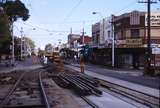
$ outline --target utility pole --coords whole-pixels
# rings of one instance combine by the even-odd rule
[[[83,20],[83,24],[82,35],[82,45],[84,45],[84,41],[85,41],[84,37],[85,31],[84,33],[84,28],[85,22]]]
[[[84,45],[84,35],[85,31],[84,33],[84,27],[82,30],[82,45]]]
[[[115,43],[114,39],[115,41],[114,30],[114,15],[111,16],[111,20],[112,32],[112,66],[114,69],[115,65]]]
[[[23,55],[23,28],[21,26],[21,32],[20,30],[21,34],[21,48],[20,52],[21,50],[21,56],[20,54],[21,57],[21,61],[23,56],[22,53]]]
[[[158,3],[155,1],[148,0],[146,1],[140,1],[137,3],[147,3],[147,35],[148,33],[147,38],[147,47],[146,58],[147,56],[146,63],[146,67],[145,74],[152,75],[153,73],[151,69],[151,53],[152,55],[151,50],[151,32],[150,23],[151,9],[151,4],[154,3]]]
[[[13,22],[11,25],[11,30],[12,42],[12,57],[11,62],[12,66],[14,66],[15,60],[15,55],[14,52],[15,54],[14,48],[14,44],[15,46],[14,40],[13,27]]]
[[[104,17],[102,23],[103,23],[102,27],[103,26],[102,30],[103,28],[103,34],[102,37],[103,35],[102,40],[105,41],[104,30],[105,32],[105,26],[104,28],[105,23],[105,19]]]

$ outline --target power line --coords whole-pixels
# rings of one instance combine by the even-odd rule
[[[81,3],[83,0],[79,0],[79,1],[71,10],[66,16],[63,21],[64,22],[69,18],[76,9]]]
[[[128,8],[128,7],[133,6],[134,2],[136,4],[135,0],[132,0],[134,1],[129,3],[129,4],[122,8],[118,11],[113,14],[118,14],[118,13],[123,11]]]
[[[78,20],[76,21],[70,21],[57,23],[52,22],[54,23],[48,23],[51,24],[58,24],[56,25],[64,24],[62,25],[71,24],[78,24],[79,22],[79,24],[83,22],[84,22],[84,20]],[[90,23],[94,21],[97,21],[95,20],[85,20],[85,24],[86,23]],[[47,24],[47,23],[46,22],[46,24]]]
[[[52,33],[61,33],[61,32],[65,33],[69,33],[71,31],[58,31],[46,29],[35,25],[28,24],[23,22],[24,25],[34,28],[47,32]],[[79,31],[73,31],[76,32],[81,32]],[[19,21],[19,23],[20,23],[20,22]]]
[[[70,32],[68,31],[58,31],[46,29],[41,27],[29,24],[23,23],[25,25],[39,29],[47,32]]]

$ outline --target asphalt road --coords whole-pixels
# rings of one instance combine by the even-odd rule
[[[153,88],[160,89],[160,78],[156,77],[150,77],[141,75],[137,76],[135,76],[130,74],[124,73],[126,72],[122,73],[115,72],[115,70],[112,70],[106,69],[102,67],[94,65],[86,65],[85,68],[86,70],[100,74],[106,76],[108,76],[120,79],[121,80],[123,80],[134,83],[146,86]],[[78,65],[74,65],[74,66],[79,67]],[[132,72],[133,74],[133,71]]]

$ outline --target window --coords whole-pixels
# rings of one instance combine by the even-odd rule
[[[111,36],[111,32],[109,30],[108,32],[108,38],[112,37]]]
[[[140,33],[139,29],[131,29],[131,38],[139,38],[140,36],[139,37]]]

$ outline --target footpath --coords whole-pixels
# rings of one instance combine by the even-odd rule
[[[32,70],[37,69],[43,67],[40,63],[39,64],[38,58],[30,57],[32,58],[28,58],[24,61],[15,61],[15,66],[8,66],[8,67],[4,65],[1,65],[0,63],[0,73],[7,73],[18,70]]]
[[[140,92],[148,94],[153,96],[158,97],[160,96],[160,92],[159,89],[153,88],[139,84],[124,80],[112,77],[106,75],[100,74],[96,72],[86,69],[85,72],[85,74],[95,77],[99,79],[100,79],[111,82],[116,84],[121,85],[125,87],[130,88],[134,90],[140,91]],[[77,71],[80,71],[80,69],[75,63],[75,65],[73,64],[71,65],[64,65],[67,67],[73,69]],[[137,76],[137,74],[141,74],[141,73],[135,72],[133,72],[134,75],[136,73]],[[127,71],[116,71],[119,72],[129,72]],[[96,71],[96,67],[92,67],[95,68]]]

